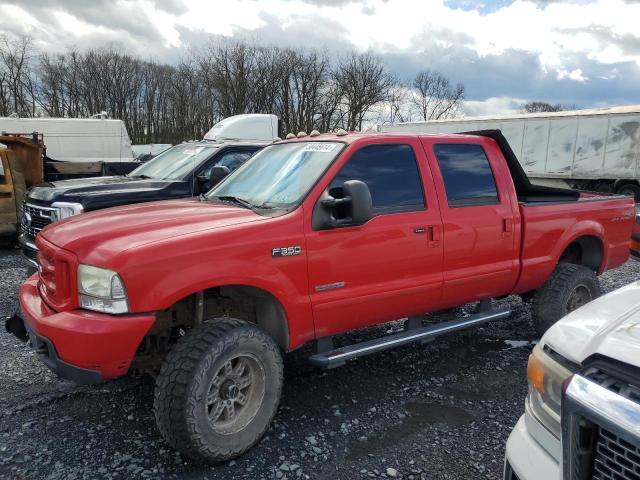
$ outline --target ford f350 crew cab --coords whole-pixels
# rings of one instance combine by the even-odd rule
[[[529,391],[525,406],[525,412],[510,435],[506,448],[505,480],[525,480],[600,479],[633,480],[640,478],[640,282],[636,282],[608,294],[574,311],[551,327],[533,351],[528,365]]]
[[[37,237],[39,273],[25,281],[19,293],[22,318],[10,318],[6,327],[24,339],[28,336],[45,363],[61,376],[88,384],[121,376],[136,368],[156,375],[155,414],[160,431],[172,446],[199,461],[214,462],[240,455],[261,438],[275,414],[282,393],[282,353],[313,342],[312,364],[330,368],[356,357],[509,316],[509,311],[491,308],[490,299],[516,293],[532,300],[535,325],[543,332],[561,316],[599,295],[597,275],[627,261],[634,214],[633,200],[625,197],[599,197],[531,185],[499,130],[466,135],[346,134],[317,135],[283,141],[263,149],[201,198],[132,205],[83,214],[44,228]],[[387,337],[334,348],[334,335],[405,317],[405,330]],[[423,327],[421,314],[480,300],[476,315]]]

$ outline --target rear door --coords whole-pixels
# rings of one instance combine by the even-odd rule
[[[340,196],[341,185],[348,180],[360,180],[366,183],[371,191],[375,216],[364,225],[339,227],[329,230],[313,231],[311,209],[305,216],[305,230],[309,275],[309,285],[317,337],[325,336],[428,311],[440,301],[442,282],[442,243],[439,239],[441,224],[438,202],[424,152],[417,138],[397,143],[367,145],[352,151],[343,165],[327,186],[330,194]],[[325,188],[315,191],[316,201]]]
[[[431,163],[441,207],[443,226],[444,262],[443,281],[444,303],[455,305],[479,299],[504,295],[511,291],[517,279],[519,260],[519,230],[520,223],[514,186],[506,164],[498,147],[492,142],[479,139],[475,142],[469,138],[440,141],[436,139],[422,138]]]

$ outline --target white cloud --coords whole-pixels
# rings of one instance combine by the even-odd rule
[[[51,51],[63,50],[70,46],[94,46],[105,41],[120,41],[130,52],[144,56],[175,58],[177,52],[195,40],[204,41],[208,34],[230,37],[244,35],[259,43],[267,42],[344,50],[357,49],[405,59],[413,70],[440,65],[454,82],[464,80],[469,98],[476,98],[474,91],[487,91],[491,85],[474,88],[473,72],[481,63],[505,70],[492,72],[496,86],[485,106],[469,104],[471,108],[490,110],[525,95],[522,91],[505,92],[505,85],[522,74],[521,69],[526,66],[528,75],[547,91],[530,93],[543,101],[556,92],[548,87],[555,81],[565,85],[586,86],[605,79],[620,80],[617,71],[633,72],[636,83],[640,78],[640,33],[636,27],[640,14],[640,3],[621,0],[569,0],[565,1],[499,0],[495,3],[458,0],[273,0],[0,0],[0,31],[32,34],[39,46]],[[484,70],[483,83],[492,77]],[[402,68],[402,61],[396,61],[396,68]]]
[[[488,116],[493,115],[515,113],[521,111],[527,100],[523,99],[507,97],[491,97],[481,101],[469,101],[465,102],[465,115],[463,116],[469,117]]]

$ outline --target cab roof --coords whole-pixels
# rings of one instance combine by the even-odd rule
[[[453,134],[445,133],[439,134],[417,133],[371,132],[349,132],[345,134],[327,133],[314,136],[308,135],[300,137],[285,139],[275,142],[278,144],[294,142],[332,141],[349,144],[361,139],[372,138],[435,138],[448,139],[465,137],[474,138],[484,137],[486,135],[458,134]]]

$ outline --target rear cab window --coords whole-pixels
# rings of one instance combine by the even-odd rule
[[[449,207],[459,207],[500,204],[500,202],[493,171],[483,147],[478,144],[470,144],[458,143],[444,144],[434,144],[434,150],[444,182]]]
[[[366,146],[354,153],[332,181],[329,187],[329,194],[337,198],[342,198],[342,186],[345,181],[352,180],[359,180],[367,184],[372,196],[374,214],[405,212],[425,209],[425,200],[422,182],[414,152],[411,146],[404,144],[386,144],[384,145],[372,145]]]

